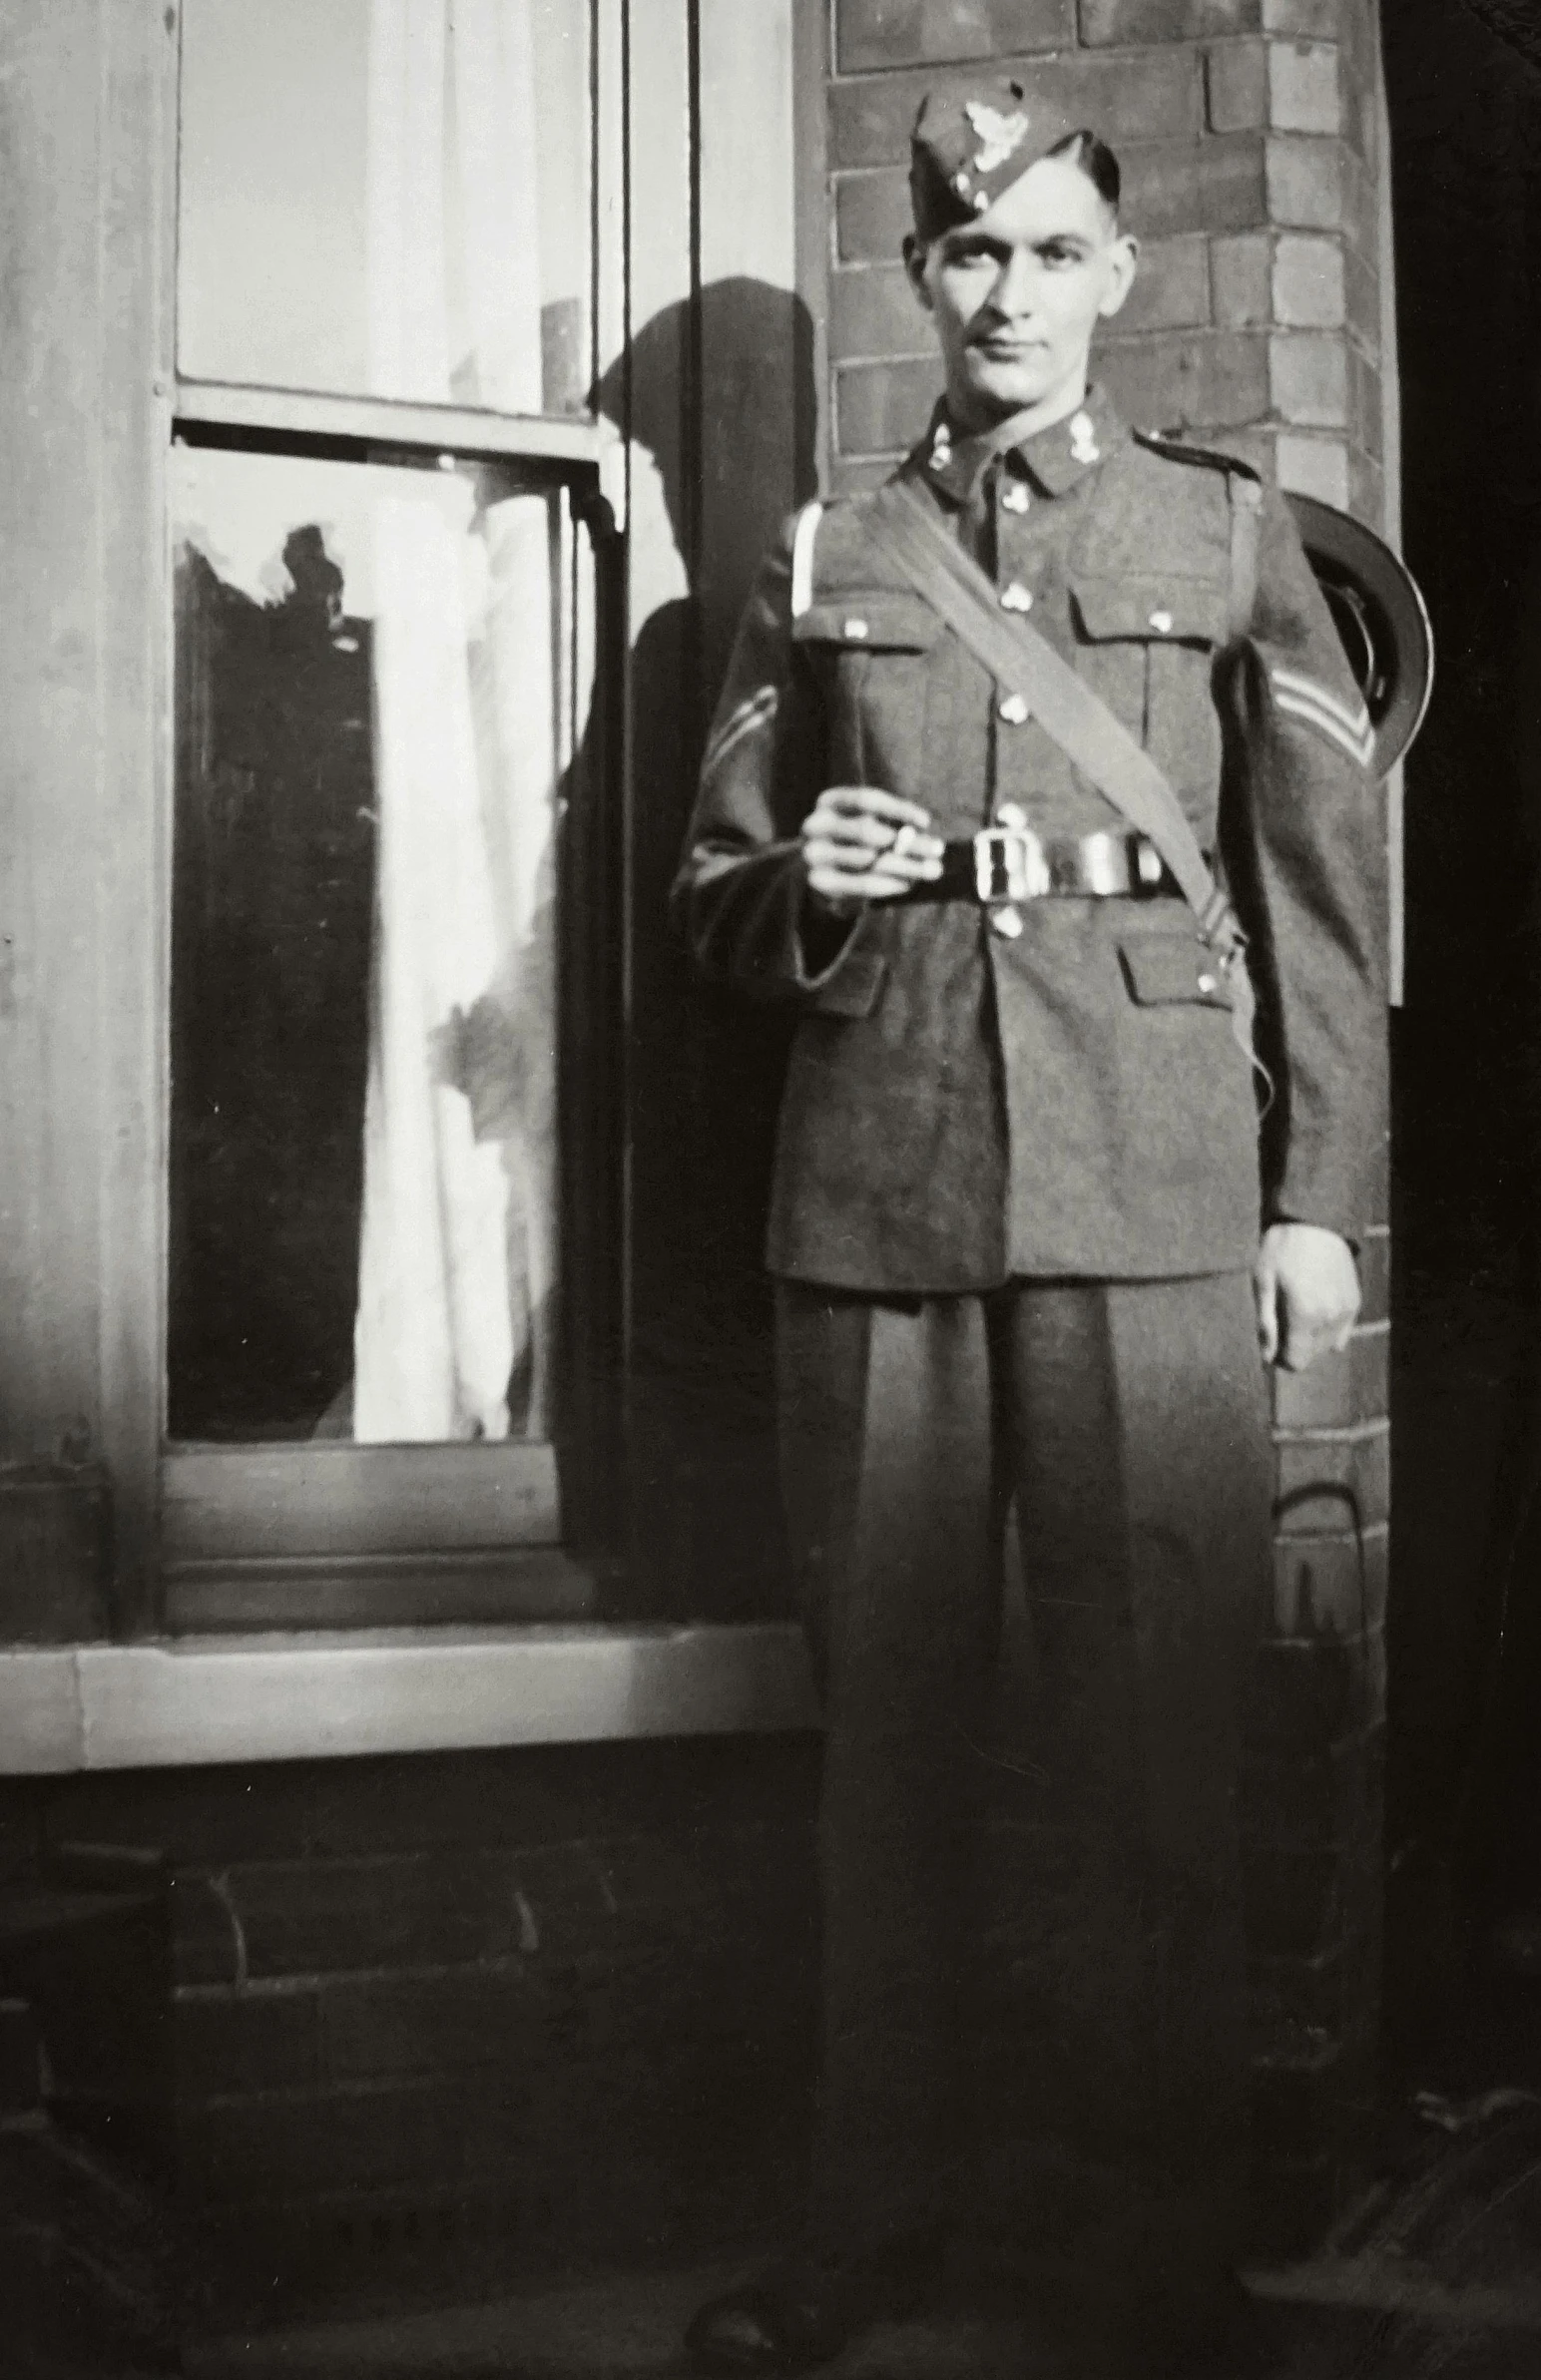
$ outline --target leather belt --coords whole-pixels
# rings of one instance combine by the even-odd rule
[[[966,838],[946,841],[940,877],[913,886],[903,899],[918,902],[963,900],[985,905],[1022,902],[1045,897],[1181,897],[1181,889],[1154,846],[1144,835],[1101,832],[1080,838],[1042,837],[1029,828],[992,827]]]

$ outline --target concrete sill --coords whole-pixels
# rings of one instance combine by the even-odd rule
[[[447,1628],[169,1639],[133,1646],[96,1645],[0,1650],[0,1774],[29,1774],[532,1745],[631,1738],[808,1729],[818,1723],[799,1632],[787,1623],[738,1626]]]

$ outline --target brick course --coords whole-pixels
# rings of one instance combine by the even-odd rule
[[[1207,56],[1207,120],[1210,131],[1220,133],[1265,129],[1269,122],[1269,79],[1267,46],[1259,40],[1219,43]]]
[[[1261,135],[1243,134],[1208,138],[1195,143],[1167,142],[1132,145],[1121,153],[1125,187],[1124,217],[1130,228],[1144,239],[1188,232],[1222,232],[1248,229],[1267,222],[1265,145]]]
[[[1328,38],[1338,31],[1341,0],[1263,0],[1262,15],[1263,29],[1269,33]]]
[[[1269,385],[1273,408],[1282,420],[1303,427],[1346,428],[1349,417],[1347,346],[1340,339],[1323,333],[1279,332],[1270,340]]]
[[[1302,433],[1280,433],[1275,441],[1275,468],[1279,483],[1294,491],[1345,510],[1350,507],[1352,479],[1348,449],[1344,438]]]
[[[1202,433],[1219,422],[1256,420],[1267,411],[1269,399],[1269,362],[1267,340],[1249,333],[1221,330],[1202,333],[1170,334],[1134,340],[1108,339],[1101,348],[1103,377],[1127,419],[1163,429]]]
[[[828,332],[830,356],[836,362],[865,357],[931,356],[933,349],[928,321],[916,299],[903,266],[896,263],[835,270],[830,274]]]
[[[835,0],[836,50],[841,74],[913,63],[999,58],[1036,50],[1053,50],[1074,42],[1076,0]]]
[[[1140,331],[1208,325],[1212,315],[1208,243],[1202,234],[1191,234],[1173,238],[1147,241],[1142,250],[1141,267],[1132,291],[1116,321],[1117,333],[1125,336]]]
[[[834,210],[837,259],[841,262],[875,261],[889,263],[901,256],[903,238],[912,227],[906,174],[900,169],[840,175],[834,185]]]
[[[815,1992],[812,1814],[818,1747],[798,1740],[662,1744],[54,1779],[0,1794],[20,1858],[72,1837],[163,1843],[173,1866],[175,2108],[182,2191],[209,2327],[507,2287],[509,2272],[577,2253],[706,2252],[726,2238],[770,2233],[784,2217],[807,2114]]]
[[[1272,321],[1274,240],[1265,231],[1214,238],[1209,244],[1214,317],[1217,322],[1232,328],[1266,325]]]
[[[1382,1325],[1365,1325],[1357,1329],[1346,1350],[1321,1356],[1304,1375],[1277,1370],[1273,1376],[1274,1415],[1278,1427],[1287,1430],[1337,1429],[1372,1420],[1386,1412],[1389,1389],[1389,1334]]]
[[[1269,122],[1277,131],[1335,136],[1341,131],[1343,114],[1339,75],[1339,54],[1335,44],[1275,42],[1268,45],[1269,93]]]
[[[1003,61],[1001,71],[1009,73],[1014,62],[1026,65],[1035,89],[1051,104],[1072,108],[1113,142],[1199,135],[1204,126],[1202,54],[1175,51],[1131,58],[1053,60],[1045,62]],[[833,171],[892,163],[907,166],[911,127],[922,97],[932,89],[969,89],[975,77],[965,70],[956,74],[898,73],[830,85],[828,120],[828,157]]]
[[[1261,24],[1260,0],[1081,0],[1081,38],[1086,45],[1186,43],[1220,35],[1253,31]]]
[[[1293,135],[1277,135],[1267,145],[1267,202],[1270,219],[1278,225],[1313,230],[1337,230],[1343,225],[1345,154],[1339,142]]]
[[[1314,1536],[1342,1529],[1345,1515],[1352,1509],[1361,1528],[1377,1527],[1387,1520],[1389,1499],[1389,1441],[1387,1424],[1377,1419],[1350,1431],[1283,1435],[1278,1442],[1278,1494],[1289,1503],[1280,1522],[1281,1537]]]
[[[1284,235],[1277,240],[1272,281],[1274,317],[1282,326],[1335,330],[1343,325],[1347,311],[1343,244],[1328,236]]]

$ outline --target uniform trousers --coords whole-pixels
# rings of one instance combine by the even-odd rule
[[[1194,2206],[1229,2258],[1242,2244],[1248,2040],[1238,1798],[1246,1703],[1270,1601],[1271,1450],[1250,1279],[1226,1275],[1123,1283],[1014,1282],[991,1294],[882,1300],[789,1281],[778,1284],[778,1384],[786,1513],[826,1731],[819,1840],[823,1945],[821,2080],[805,2246],[812,2259],[846,2266],[899,2250],[1001,2200],[1001,2172],[1021,2171],[1061,2204],[1070,2169],[1143,2174],[1152,2206]],[[1004,1556],[1013,1507],[1021,1567]]]

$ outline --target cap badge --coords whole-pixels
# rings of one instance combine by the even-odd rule
[[[1007,115],[979,101],[967,101],[964,111],[980,144],[973,162],[976,173],[990,175],[1016,153],[1028,136],[1030,127],[1027,115],[1022,110]]]

